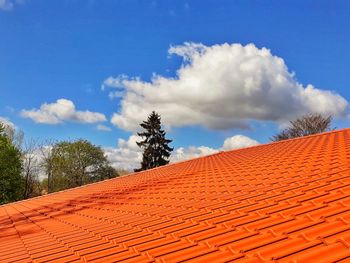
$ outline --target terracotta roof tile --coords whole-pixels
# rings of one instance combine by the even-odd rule
[[[27,200],[0,206],[0,262],[233,262],[343,262],[350,261],[350,130],[346,129],[322,134],[215,154],[81,187]]]

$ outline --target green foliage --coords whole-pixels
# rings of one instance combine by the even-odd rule
[[[48,178],[44,178],[40,183],[41,195],[47,194],[48,192]]]
[[[119,175],[121,176],[126,175],[131,173],[131,171],[123,169],[118,169],[116,170]]]
[[[142,132],[138,133],[138,135],[145,138],[143,141],[137,142],[138,146],[143,149],[143,157],[140,169],[135,169],[135,171],[147,170],[148,169],[164,165],[169,163],[168,159],[173,148],[169,147],[168,144],[172,142],[172,140],[166,139],[165,136],[166,135],[165,131],[161,129],[161,120],[160,115],[153,111],[149,116],[147,120],[139,125],[145,130]]]
[[[51,153],[49,157],[45,159],[45,164],[48,174],[48,192],[52,192],[83,185],[89,183],[111,178],[116,177],[117,173],[114,168],[110,166],[101,148],[92,144],[85,140],[76,140],[78,141],[70,142],[64,141],[55,144],[51,150]]]
[[[290,122],[290,126],[271,138],[272,141],[279,141],[299,137],[325,132],[331,130],[332,115],[325,117],[319,114],[310,114],[298,118]]]
[[[100,181],[113,178],[116,177],[116,176],[118,173],[114,168],[108,165],[102,165],[97,171],[95,176],[90,179],[95,182]]]
[[[6,134],[4,125],[0,122],[0,204],[16,201],[22,198],[24,182],[21,174],[22,170],[21,159],[21,153],[19,149],[13,144],[11,138]]]

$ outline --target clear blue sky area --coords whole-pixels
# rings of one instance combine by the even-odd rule
[[[150,82],[153,73],[169,78],[176,77],[176,72],[182,64],[181,56],[169,56],[168,49],[172,46],[190,42],[201,43],[207,46],[237,43],[244,45],[252,42],[259,49],[263,47],[270,49],[272,54],[283,59],[290,72],[294,72],[296,81],[304,85],[311,84],[319,89],[333,91],[348,101],[350,97],[350,51],[350,1],[245,1],[203,0],[149,1],[121,0],[115,1],[101,0],[97,1],[67,0],[6,0],[7,5],[0,9],[0,116],[12,122],[29,137],[63,139],[86,138],[97,144],[105,146],[116,146],[118,138],[128,139],[132,132],[113,125],[110,121],[113,113],[120,111],[122,98],[109,99],[108,94],[110,90],[101,90],[101,86],[108,77],[123,74]],[[270,136],[278,131],[278,124],[272,120],[251,120],[251,129],[240,129],[234,126],[223,129],[213,129],[200,124],[184,125],[170,129],[169,136],[174,139],[173,147],[202,146],[217,148],[221,146],[225,138],[238,134],[242,134],[260,142],[267,142]],[[97,123],[82,123],[71,121],[64,121],[58,124],[38,123],[20,114],[22,110],[39,109],[42,104],[55,102],[61,98],[72,101],[77,110],[103,113],[107,120],[100,123],[109,127],[112,131],[101,131],[96,128]],[[335,125],[339,128],[350,126],[344,111],[342,117],[336,118]]]

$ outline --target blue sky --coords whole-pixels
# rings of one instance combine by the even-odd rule
[[[168,134],[175,148],[194,146],[205,146],[218,150],[223,144],[224,140],[238,134],[247,136],[261,143],[267,142],[283,123],[295,113],[318,109],[317,103],[326,103],[322,111],[336,115],[335,126],[340,128],[349,126],[347,102],[350,98],[349,80],[350,54],[347,50],[350,43],[350,19],[348,15],[350,8],[349,1],[189,1],[145,1],[122,0],[114,1],[91,1],[1,0],[0,5],[0,117],[11,121],[29,137],[63,139],[85,138],[104,147],[118,147],[119,137],[126,142],[135,131],[129,123],[137,122],[143,114],[132,116],[128,107],[135,107],[136,112],[151,109],[151,98],[144,99],[142,91],[136,94],[141,98],[139,105],[132,105],[136,102],[125,97],[138,85],[148,84],[166,94],[168,88],[175,101],[158,97],[154,108],[161,111],[165,124],[169,123]],[[278,69],[276,74],[293,74],[292,89],[284,91],[273,109],[269,106],[267,114],[249,113],[240,115],[237,109],[226,110],[239,101],[248,106],[257,101],[259,108],[265,107],[267,102],[255,95],[246,102],[232,94],[232,103],[228,100],[214,105],[216,95],[210,100],[206,100],[213,90],[224,92],[228,89],[220,90],[221,78],[210,79],[210,86],[205,86],[209,79],[200,79],[200,83],[204,83],[202,91],[193,94],[192,100],[187,98],[186,90],[191,73],[200,78],[209,72],[198,73],[199,64],[210,68],[215,61],[208,62],[192,57],[184,62],[184,53],[195,52],[200,57],[203,51],[219,61],[221,52],[246,52],[248,43],[254,43],[254,53],[260,54],[264,46],[272,54],[266,59],[272,63],[273,55],[282,59],[288,70]],[[98,117],[88,123],[84,119],[88,115],[70,114],[53,124],[41,123],[30,114],[25,115],[23,111],[38,111],[41,105],[56,103],[59,98],[73,103],[76,111],[88,111],[103,114],[106,120]],[[309,94],[307,105],[303,98],[290,102],[288,96],[295,96],[296,83],[302,84],[304,90],[310,83],[318,90],[331,92],[331,98],[326,93],[320,99],[317,92]],[[169,111],[171,106],[176,111],[192,108],[199,118],[187,120],[188,115]],[[210,73],[227,75],[221,68],[234,66],[227,61],[214,67]],[[228,124],[220,125],[218,117],[221,106]],[[188,71],[184,80],[175,72],[186,65]],[[166,79],[165,83],[157,85],[151,78],[155,75]],[[225,82],[233,93],[241,87],[229,83],[230,77]],[[110,131],[99,131],[97,125],[109,126]],[[107,95],[119,90],[118,97],[112,99]],[[112,123],[111,119],[114,113],[122,117]],[[208,107],[197,109],[197,105],[206,103]],[[248,123],[249,128],[241,129],[243,122]],[[179,99],[185,97],[186,103],[179,104]],[[269,79],[276,73],[272,71],[267,73]],[[204,47],[195,47],[194,43],[202,43]],[[287,108],[282,105],[290,103],[295,106]],[[227,120],[230,113],[235,122]],[[225,49],[224,42],[233,48]],[[334,94],[338,94],[342,100],[336,99]],[[158,91],[153,91],[153,96],[157,97]],[[122,106],[123,101],[132,106]],[[115,82],[106,83],[107,78]],[[174,92],[178,85],[180,92]],[[172,46],[174,52],[168,54]],[[173,84],[172,79],[180,79]],[[105,90],[100,88],[105,82]],[[213,117],[212,123],[206,121]],[[270,112],[282,112],[277,115]],[[128,76],[123,79],[120,74]],[[242,48],[233,45],[240,44]]]

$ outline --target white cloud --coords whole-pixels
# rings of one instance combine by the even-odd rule
[[[8,119],[9,118],[3,117],[0,116],[0,123],[4,124],[4,126],[6,126],[14,130],[16,129],[16,128],[15,124]]]
[[[110,77],[105,80],[101,86],[101,90],[103,91],[107,89],[108,87],[112,87],[117,90],[111,91],[108,94],[108,95],[110,99],[118,98],[122,98],[125,96],[125,92],[123,90],[123,85],[122,81],[125,80],[129,79],[128,78],[126,75],[122,74],[116,78]]]
[[[225,139],[225,140],[223,145],[221,149],[224,150],[229,150],[242,148],[247,147],[254,146],[259,144],[259,142],[248,137],[243,135],[236,135]]]
[[[131,135],[128,140],[120,139],[118,140],[118,144],[116,148],[109,147],[103,149],[108,159],[111,163],[114,168],[121,169],[132,170],[140,167],[140,163],[142,159],[142,153],[141,149],[137,146],[136,142],[141,140],[140,136],[135,135]],[[191,159],[216,153],[225,150],[229,150],[247,147],[259,144],[258,142],[246,136],[242,135],[236,135],[226,139],[221,147],[217,149],[205,146],[201,146],[197,147],[196,146],[182,147],[176,149],[171,153],[170,162],[177,162]]]
[[[21,116],[31,119],[38,123],[52,124],[56,124],[61,123],[65,121],[70,121],[84,123],[94,123],[106,121],[105,115],[97,112],[85,111],[80,111],[76,110],[74,103],[72,101],[62,98],[53,103],[45,103],[40,106],[40,109],[24,110],[21,111]]]
[[[23,162],[24,162],[24,167],[28,165],[31,166],[32,173],[41,181],[47,178],[47,174],[45,170],[45,165],[44,167],[43,163],[48,156],[49,156],[52,149],[52,145],[42,145],[42,146],[35,144],[35,141],[25,141],[23,147],[25,154]]]
[[[112,147],[104,148],[104,151],[106,155],[108,160],[110,161],[112,166],[118,169],[132,170],[140,167],[140,163],[142,158],[142,152],[138,146],[137,146],[136,142],[141,138],[136,135],[131,135],[127,141],[123,139],[119,139],[116,149]]]
[[[296,81],[293,74],[288,69],[283,59],[274,55],[266,48],[259,49],[253,44],[243,46],[239,44],[226,44],[209,46],[193,43],[185,43],[184,45],[174,46],[169,49],[169,54],[176,54],[183,58],[184,62],[177,72],[175,78],[169,78],[158,75],[154,75],[150,82],[143,81],[138,78],[128,78],[124,75],[115,78],[110,77],[105,80],[102,88],[113,87],[117,89],[115,96],[121,97],[121,110],[113,115],[111,122],[122,129],[135,131],[140,123],[154,110],[161,114],[164,124],[169,127],[173,126],[200,125],[213,129],[238,128],[248,128],[250,120],[267,120],[281,122],[291,119],[298,115],[312,112],[337,116],[344,116],[349,103],[342,97],[333,91],[317,89],[311,85],[304,86]],[[113,91],[109,97],[113,97]]]
[[[170,158],[171,162],[177,162],[185,160],[187,160],[195,158],[212,154],[219,152],[219,150],[204,146],[194,147],[196,146],[190,146],[185,148],[183,147],[178,148],[173,151]]]
[[[97,130],[102,131],[111,131],[112,129],[110,127],[100,124],[98,126],[97,124],[97,128],[96,126]]]
[[[220,151],[225,151],[243,148],[258,145],[259,142],[248,137],[243,135],[234,135],[236,136],[229,137],[224,140],[223,146],[217,149],[204,146],[195,147],[191,146],[185,148],[181,147],[175,150],[174,151],[171,156],[171,162],[176,162],[190,159],[208,155],[216,153]]]
[[[13,139],[18,135],[20,136],[21,135],[16,133],[17,128],[16,125],[7,118],[5,117],[1,117],[0,115],[0,124],[1,122],[4,126],[4,131],[6,135]]]

